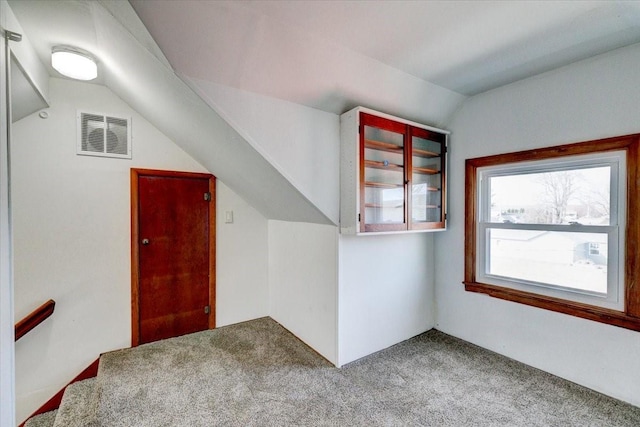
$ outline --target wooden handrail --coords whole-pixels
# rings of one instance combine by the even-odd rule
[[[54,312],[55,306],[55,300],[50,299],[20,321],[15,326],[15,341],[17,341],[49,317]]]

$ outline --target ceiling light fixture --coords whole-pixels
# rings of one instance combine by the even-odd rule
[[[97,76],[97,65],[93,56],[89,53],[81,49],[69,46],[53,46],[52,53],[51,63],[54,69],[64,76],[79,80],[94,80]]]

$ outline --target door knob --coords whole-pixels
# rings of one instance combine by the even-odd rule
[[[150,243],[149,239],[145,239],[147,238],[143,239],[142,240],[142,244],[144,245],[148,245]]]

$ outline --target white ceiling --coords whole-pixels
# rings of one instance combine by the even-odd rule
[[[335,113],[363,104],[376,108],[373,92],[378,88],[386,91],[401,77],[416,88],[416,81],[439,86],[462,95],[472,95],[620,47],[640,42],[640,1],[335,1],[247,0],[225,1],[164,1],[130,0],[145,27],[132,19],[126,26],[141,43],[165,65],[170,65],[179,76],[228,86],[277,98]],[[72,44],[100,55],[101,42],[87,1],[10,1],[11,6],[19,17],[44,63],[48,64],[51,45]],[[100,0],[101,4],[112,11],[126,6],[120,0]],[[49,67],[51,75],[58,75]]]
[[[409,75],[465,95],[472,95],[614,49],[640,41],[640,2],[598,1],[281,1],[257,0],[235,1],[162,1],[131,0],[132,5],[176,71],[183,75],[272,96],[330,111],[340,107],[340,103],[328,104],[321,99],[352,78],[349,70],[362,76],[366,69],[344,70],[342,64],[348,56],[362,56],[376,60],[378,67],[392,67]]]
[[[51,46],[58,44],[70,44],[89,51],[97,57],[100,78],[97,84],[103,84],[139,114],[201,164],[234,192],[269,219],[327,224],[337,222],[337,208],[323,204],[320,196],[305,194],[249,142],[223,119],[179,78],[162,58],[162,54],[128,3],[120,0],[36,1],[12,0],[8,3],[21,25],[20,32],[27,36],[44,64],[48,64]],[[134,144],[134,158],[137,163],[145,161],[136,152]],[[48,66],[50,76],[61,77]],[[64,100],[52,99],[52,108]],[[73,117],[67,117],[64,123],[73,123]],[[74,86],[80,90],[85,83],[78,83]]]
[[[246,122],[222,120],[230,114],[229,97],[254,101],[260,96],[236,96],[240,89],[337,114],[359,105],[443,128],[468,96],[630,44],[640,42],[640,2],[534,1],[530,2],[350,1],[175,1],[69,0],[7,0],[51,76],[60,77],[49,65],[51,47],[65,43],[92,52],[97,57],[100,77],[93,83],[105,85],[269,219],[336,224],[337,199],[302,187],[300,177],[293,177],[288,165],[270,163],[262,154],[261,135],[247,139]],[[338,194],[337,175],[330,174],[327,180]],[[286,134],[287,118],[274,131]]]

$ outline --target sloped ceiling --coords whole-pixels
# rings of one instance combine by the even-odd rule
[[[99,59],[99,84],[104,84],[177,144],[268,218],[326,224],[335,223],[335,219],[330,218],[304,195],[184,83],[173,72],[146,44],[150,39],[140,41],[135,37],[136,31],[125,28],[120,21],[138,19],[126,2],[130,14],[118,20],[113,16],[120,6],[115,2],[109,2],[111,7],[105,8],[100,3],[91,1],[67,1],[63,2],[41,1],[18,1],[9,3],[26,32],[30,35],[43,63],[48,64],[51,46],[58,44],[71,44],[90,51]],[[50,69],[51,76],[59,75]]]
[[[338,113],[340,103],[326,103],[325,96],[338,86],[348,99],[350,86],[340,87],[340,83],[367,78],[367,69],[342,67],[347,58],[360,55],[379,62],[369,68],[389,67],[419,79],[465,95],[472,95],[582,59],[640,41],[640,2],[614,1],[361,1],[282,1],[260,0],[154,2],[142,0],[131,0],[132,5],[174,68],[181,74],[276,97]]]
[[[212,102],[202,101],[213,95],[204,89],[209,82],[338,114],[358,104],[436,126],[445,126],[465,97],[611,50],[640,41],[640,2],[594,1],[513,2],[495,1],[239,1],[156,1],[134,0],[129,3],[115,0],[37,1],[8,1],[46,65],[52,45],[71,44],[94,53],[98,57],[100,78],[96,82],[110,88],[268,218],[335,224],[335,215],[315,201],[313,195],[301,193],[296,183],[286,179],[287,173],[274,167],[244,138],[242,129],[233,128],[221,118]],[[50,76],[59,75],[49,67]]]
[[[308,31],[303,27],[270,15],[263,10],[276,12],[285,6],[301,10],[300,15],[312,18],[316,2],[243,2],[234,1],[192,2],[163,2],[131,1],[133,6],[177,73],[185,79],[208,81],[289,101],[336,114],[340,114],[356,106],[361,105],[433,125],[442,125],[464,96],[401,70],[329,38]],[[342,1],[326,3],[335,18],[343,14]],[[371,37],[385,45],[385,34],[367,30]],[[386,2],[365,2],[375,11]]]
[[[46,102],[34,88],[29,78],[25,72],[18,64],[18,60],[11,60],[11,69],[12,117],[12,122],[15,122],[23,118],[48,106]]]

